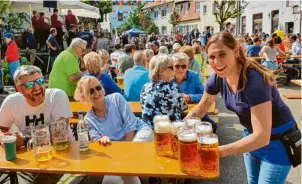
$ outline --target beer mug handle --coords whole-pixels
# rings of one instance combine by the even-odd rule
[[[36,155],[35,149],[36,151],[36,149],[33,143],[33,139],[30,139],[27,143],[27,151],[31,153],[35,158]]]

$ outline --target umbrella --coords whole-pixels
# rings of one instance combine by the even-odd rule
[[[148,33],[144,31],[136,28],[133,28],[131,29],[127,31],[126,30],[126,34],[129,34],[131,36],[141,34],[146,34]]]

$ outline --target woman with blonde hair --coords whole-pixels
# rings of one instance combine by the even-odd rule
[[[88,76],[83,78],[78,82],[74,97],[78,101],[85,103],[88,103],[92,105],[92,109],[86,114],[85,119],[87,123],[90,136],[93,141],[97,141],[104,145],[108,144],[112,141],[134,141],[138,142],[153,141],[153,131],[149,126],[134,115],[129,105],[122,95],[118,93],[116,93],[105,96],[105,92],[103,87],[95,77]],[[138,178],[133,176],[125,176],[121,177],[125,184],[136,184],[140,183]]]
[[[201,74],[201,66],[194,58],[195,51],[194,50],[191,46],[183,46],[180,50],[180,52],[186,53],[189,58],[189,69],[198,73],[199,75],[200,73],[200,78],[202,81]]]
[[[118,93],[123,94],[123,92],[113,80],[110,76],[105,73],[104,72],[105,68],[104,67],[105,63],[100,54],[98,54],[95,52],[91,52],[87,54],[86,54],[83,59],[85,64],[86,69],[89,72],[82,77],[89,76],[93,76],[97,78],[104,88],[107,96],[108,95],[114,93]]]
[[[281,98],[276,86],[276,81],[271,70],[267,69],[256,61],[247,59],[243,50],[231,33],[218,33],[211,37],[207,45],[206,52],[207,50],[210,66],[214,69],[215,74],[211,76],[207,82],[204,94],[199,104],[190,111],[186,118],[191,117],[203,117],[214,102],[219,92],[226,106],[226,108],[234,112],[238,115],[240,122],[244,127],[243,139],[230,144],[219,146],[219,155],[221,158],[230,156],[243,154],[249,184],[254,183],[285,183],[288,174],[293,163],[287,153],[287,144],[282,140],[284,135],[289,132],[301,137],[301,132],[295,128],[295,123],[291,111]],[[301,158],[301,151],[298,155],[294,155]]]
[[[157,55],[152,58],[150,64],[150,72],[149,76],[151,81],[145,84],[142,89],[140,96],[140,100],[142,109],[142,120],[148,124],[153,127],[153,120],[154,116],[162,114],[168,115],[172,121],[181,119],[181,113],[188,108],[185,100],[183,96],[180,92],[176,85],[172,82],[174,78],[174,72],[173,61],[171,57],[167,55]]]
[[[102,49],[100,50],[99,50],[98,54],[100,55],[104,64],[103,69],[104,71],[103,72],[107,74],[109,74],[110,70],[109,58],[110,58],[109,54],[106,50]]]

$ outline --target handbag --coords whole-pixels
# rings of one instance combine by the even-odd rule
[[[295,127],[281,134],[275,135],[271,135],[271,140],[280,140],[283,144],[284,145],[288,155],[290,161],[294,168],[300,165],[301,163],[301,132],[298,128],[296,123],[295,122]]]

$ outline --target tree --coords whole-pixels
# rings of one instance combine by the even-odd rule
[[[6,19],[6,22],[9,22],[12,26],[13,29],[21,29],[23,25],[24,22],[29,23],[30,23],[30,19],[28,15],[25,13],[9,13]]]
[[[223,30],[224,25],[226,21],[230,18],[233,18],[240,17],[240,16],[244,11],[248,4],[249,3],[243,0],[242,1],[230,0],[214,0],[214,5],[216,9],[216,12],[214,13],[216,20],[216,21],[220,26],[220,30]],[[235,6],[237,5],[236,2],[238,2],[239,3],[237,7]]]
[[[150,34],[154,32],[155,34],[159,34],[159,29],[155,24],[153,21],[152,23],[147,29],[148,34]]]
[[[111,13],[112,11],[112,1],[110,0],[91,0],[93,1],[87,0],[81,0],[85,3],[96,7],[99,8],[100,13],[101,17],[101,20],[99,21],[103,22],[103,16],[108,13]]]
[[[175,28],[178,24],[179,23],[181,18],[176,7],[175,5],[173,11],[169,16],[169,23],[173,26],[174,34],[176,30],[175,29]]]
[[[0,21],[2,21],[3,15],[4,13],[8,12],[11,4],[12,3],[8,0],[4,0],[0,1]]]

